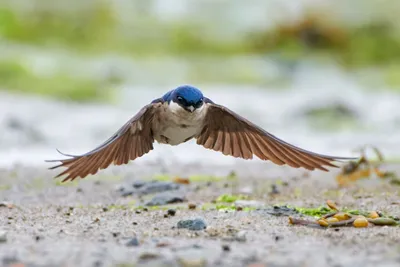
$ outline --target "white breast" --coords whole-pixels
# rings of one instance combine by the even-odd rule
[[[204,105],[200,108],[191,113],[185,110],[177,104],[173,102],[168,106],[164,109],[163,120],[160,121],[159,130],[157,135],[155,135],[155,139],[159,142],[163,143],[167,143],[171,145],[177,145],[184,142],[188,139],[200,133],[202,129],[203,125],[203,120],[206,113],[206,105]],[[163,140],[163,136],[167,138],[169,140]]]

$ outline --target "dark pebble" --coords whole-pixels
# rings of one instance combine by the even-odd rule
[[[168,209],[167,214],[170,216],[175,216],[176,212],[176,210],[174,209]]]
[[[184,201],[184,197],[183,197],[179,194],[174,194],[169,192],[167,193],[162,193],[155,196],[148,202],[144,205],[149,206],[159,206],[169,204],[182,202]]]
[[[271,187],[271,194],[280,194],[280,190],[279,192],[277,185],[273,184]]]
[[[273,208],[269,208],[265,209],[266,212],[271,215],[278,216],[289,216],[298,214],[298,212],[294,209],[290,208],[286,206],[274,206]]]
[[[163,181],[151,181],[147,182],[141,181],[136,181],[138,182],[135,182],[131,185],[122,185],[118,190],[118,191],[121,195],[122,196],[139,195],[143,195],[157,193],[174,190],[181,188],[181,185],[176,183]]]
[[[139,246],[139,242],[137,238],[135,237],[131,239],[126,243],[127,248],[128,247],[134,247]]]
[[[103,263],[100,261],[98,260],[94,262],[93,265],[95,267],[99,267],[103,266]]]
[[[222,250],[227,252],[230,251],[230,246],[228,245],[222,245]]]
[[[120,233],[116,232],[112,233],[113,237],[118,237]]]
[[[207,226],[203,219],[197,218],[196,219],[190,220],[182,220],[177,223],[177,228],[185,228],[194,231],[204,230]]]
[[[146,261],[153,260],[159,258],[159,255],[154,253],[146,252],[142,253],[139,257],[139,260],[142,261]]]

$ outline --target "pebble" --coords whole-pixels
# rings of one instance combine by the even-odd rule
[[[7,242],[7,232],[5,231],[0,230],[0,243],[4,243]]]
[[[206,266],[207,262],[206,259],[202,258],[190,258],[179,257],[177,260],[180,266],[183,267],[202,267]]]
[[[156,259],[160,257],[160,255],[156,253],[150,252],[146,252],[142,253],[139,257],[139,260],[146,261]]]
[[[175,216],[176,212],[176,210],[174,209],[168,209],[167,214],[170,216]]]
[[[196,204],[193,203],[189,203],[188,206],[189,209],[196,209]]]
[[[289,216],[298,214],[298,212],[294,209],[290,208],[286,206],[274,206],[273,208],[269,208],[265,209],[266,212],[271,215],[278,216]]]
[[[151,200],[144,205],[148,206],[157,206],[175,203],[179,203],[184,201],[185,200],[182,194],[181,194],[166,192],[167,193],[162,193],[158,194],[151,199]]]
[[[219,233],[217,229],[211,226],[208,226],[205,231],[207,231],[205,232],[211,236],[217,236]]]
[[[271,184],[271,192],[270,193],[271,195],[275,195],[280,194],[280,190],[279,192],[277,185],[273,184],[272,186]]]
[[[11,209],[15,206],[11,203],[7,202],[0,202],[0,207],[5,207]]]
[[[240,194],[244,194],[249,195],[253,194],[254,190],[253,191],[253,187],[249,186],[244,186],[246,187],[241,188],[239,192]]]
[[[143,195],[157,193],[174,190],[177,190],[181,188],[181,184],[173,183],[174,182],[158,181],[151,181],[147,182],[143,181],[138,181],[136,182],[135,182],[131,185],[123,185],[119,187],[118,191],[121,195],[122,196],[139,195]]]
[[[229,252],[230,250],[230,246],[225,244],[223,245],[222,246],[222,250],[226,252]]]
[[[260,208],[265,206],[265,203],[259,201],[251,200],[238,200],[234,202],[235,206],[236,207],[240,207],[242,208],[247,207],[256,208]]]
[[[197,231],[206,229],[207,226],[204,220],[200,218],[195,218],[197,219],[189,220],[182,220],[177,223],[177,228],[185,228],[193,231]]]
[[[139,246],[139,242],[137,238],[138,237],[135,237],[131,239],[126,243],[127,248],[128,247],[134,247]]]
[[[235,239],[237,240],[235,241],[244,242],[247,240],[246,236],[247,232],[245,231],[239,231],[236,235]]]

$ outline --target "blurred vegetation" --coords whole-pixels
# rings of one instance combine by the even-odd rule
[[[90,52],[106,52],[113,51],[122,52],[136,56],[152,56],[156,54],[175,54],[180,55],[191,54],[200,55],[204,54],[225,56],[273,52],[281,52],[288,54],[301,56],[307,53],[329,52],[337,56],[344,64],[356,66],[374,64],[384,64],[400,61],[400,33],[396,30],[393,22],[382,20],[372,20],[367,24],[359,26],[347,26],[340,23],[333,23],[323,14],[307,13],[302,20],[277,23],[275,27],[246,34],[235,39],[220,38],[217,33],[212,32],[213,25],[192,21],[161,21],[151,15],[137,14],[136,18],[128,22],[121,22],[112,3],[108,1],[95,1],[90,6],[68,10],[56,8],[52,5],[39,4],[40,0],[32,0],[36,4],[29,10],[21,9],[9,6],[0,6],[0,36],[5,39],[20,43],[36,45],[43,47],[62,47]]]
[[[0,62],[0,85],[8,90],[16,92],[33,94],[46,95],[60,99],[65,99],[77,101],[104,101],[109,100],[112,96],[112,92],[111,88],[107,88],[108,85],[91,79],[73,76],[67,73],[58,73],[48,76],[41,76],[36,74],[31,70],[15,60],[4,60]]]
[[[336,24],[329,23],[324,15],[307,15],[300,21],[284,23],[278,25],[274,28],[263,33],[255,33],[253,37],[253,49],[258,52],[274,52],[279,51],[286,54],[297,57],[318,53],[326,53],[334,56],[342,64],[349,67],[359,67],[371,65],[383,65],[400,62],[400,34],[396,29],[393,23],[386,21],[371,21],[367,24],[359,26],[346,26],[338,23]]]
[[[72,5],[59,0],[33,0],[29,2],[25,0],[6,0],[0,3],[0,39],[12,44],[18,44],[43,49],[64,49],[77,54],[89,55],[120,54],[130,58],[147,57],[153,58],[161,56],[198,57],[208,56],[222,58],[240,56],[278,54],[293,59],[323,55],[335,59],[345,66],[351,68],[357,67],[382,66],[386,69],[384,77],[390,85],[400,85],[400,77],[397,73],[400,68],[400,33],[393,23],[380,19],[371,20],[366,24],[351,26],[336,22],[329,21],[324,13],[306,14],[303,19],[293,22],[285,21],[270,28],[264,27],[250,33],[244,32],[230,39],[221,33],[215,31],[215,23],[195,20],[197,19],[162,20],[147,12],[146,1],[129,11],[129,17],[122,16],[112,1],[85,1]],[[22,65],[0,57],[0,88],[16,91],[51,95],[55,97],[84,101],[91,100],[106,100],[109,96],[109,90],[103,88],[111,86],[95,80],[64,73],[57,73],[50,77],[37,75]],[[204,66],[201,71],[196,71],[195,80],[198,75],[207,75],[214,79],[229,79],[233,76]],[[233,82],[247,82],[260,79],[257,75],[250,73],[244,69],[240,75],[235,74]],[[135,5],[141,1],[134,1]]]

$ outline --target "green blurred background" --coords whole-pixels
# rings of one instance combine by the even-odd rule
[[[81,101],[106,101],[111,99],[116,90],[124,85],[149,84],[168,85],[177,81],[187,81],[191,83],[274,85],[285,84],[284,78],[266,74],[261,70],[262,64],[257,61],[265,57],[285,63],[290,67],[297,60],[333,61],[349,71],[375,68],[388,88],[396,90],[400,87],[400,23],[399,19],[400,1],[376,1],[372,0],[338,1],[329,0],[299,1],[224,1],[98,0],[63,1],[59,0],[1,0],[0,5],[0,89],[53,96],[57,98]],[[115,63],[100,70],[95,66],[110,58],[116,59]],[[131,61],[136,62],[135,66],[129,66]]]

